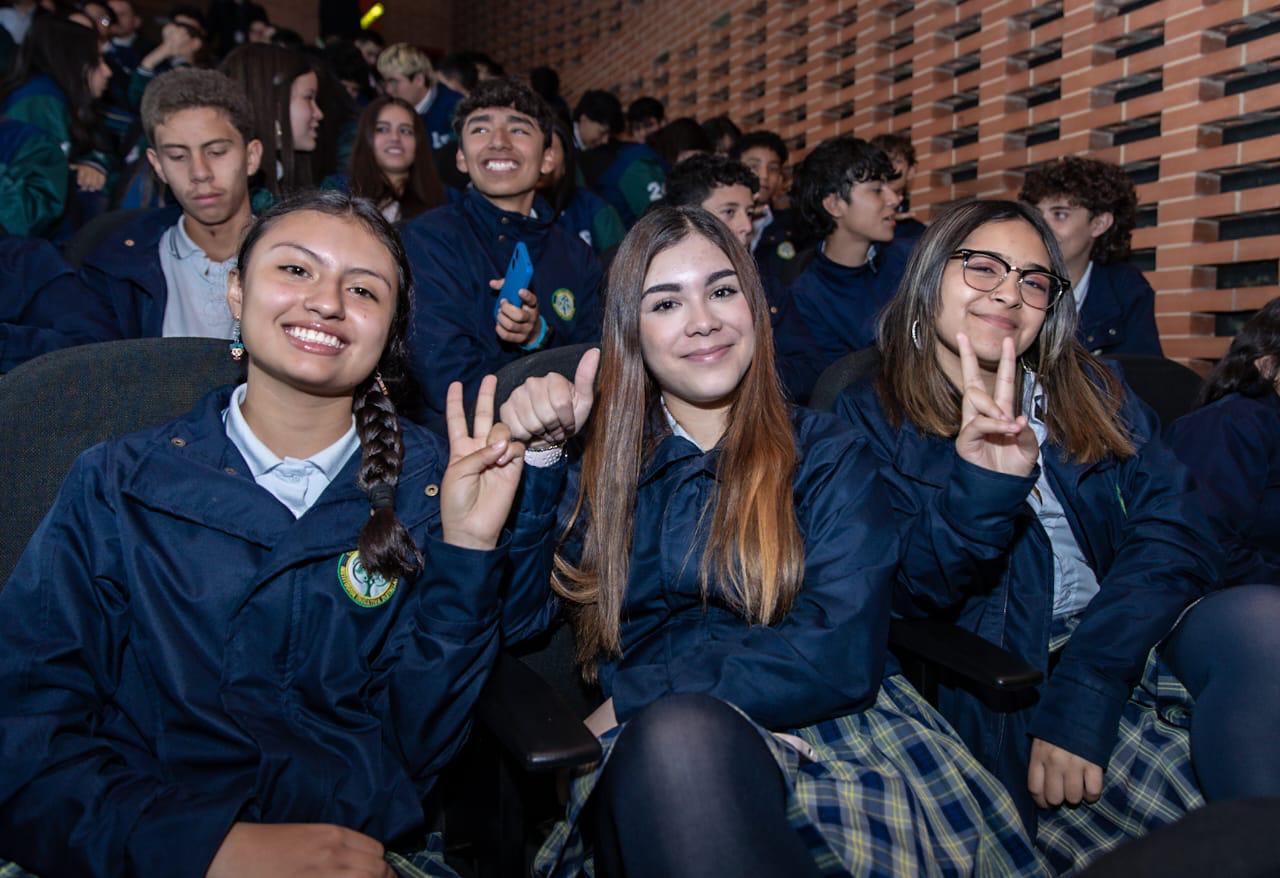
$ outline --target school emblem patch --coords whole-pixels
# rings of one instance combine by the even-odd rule
[[[568,288],[559,288],[552,294],[551,301],[554,312],[563,320],[567,322],[572,320],[576,312],[576,305],[573,293]]]
[[[343,554],[339,559],[338,578],[344,590],[353,601],[363,607],[376,607],[386,602],[394,593],[398,584],[398,578],[394,577],[389,580],[379,574],[367,571],[360,559],[358,551],[351,551]]]
[[[779,244],[776,250],[777,255],[782,259],[787,260],[793,259],[796,255],[796,249],[794,245],[791,241],[787,240]]]

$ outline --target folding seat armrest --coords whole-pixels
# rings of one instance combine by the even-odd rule
[[[889,643],[896,653],[903,653],[974,683],[1002,692],[1017,692],[1036,686],[1043,680],[1043,674],[1015,655],[950,622],[927,619],[893,619],[890,624]]]

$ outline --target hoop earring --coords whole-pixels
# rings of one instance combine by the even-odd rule
[[[923,347],[919,332],[919,320],[913,320],[910,329],[910,335],[913,343],[916,349],[922,351]]]
[[[243,357],[245,352],[245,347],[241,339],[241,322],[237,317],[233,322],[233,329],[232,338],[229,347],[229,351],[231,358],[238,363]]]

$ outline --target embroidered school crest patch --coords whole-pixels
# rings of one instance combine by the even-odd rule
[[[576,305],[573,293],[568,288],[559,288],[552,294],[551,301],[554,312],[564,321],[571,321],[576,313]]]
[[[398,578],[394,577],[389,580],[379,574],[367,571],[360,559],[358,551],[351,551],[343,554],[339,559],[338,578],[344,590],[353,601],[363,607],[376,607],[386,602],[394,593],[398,584]]]
[[[782,259],[787,260],[793,259],[796,255],[796,249],[794,245],[791,241],[787,240],[779,244],[776,250],[777,255]]]

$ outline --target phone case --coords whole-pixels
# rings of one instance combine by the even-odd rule
[[[532,278],[533,272],[533,265],[527,248],[524,242],[517,242],[507,268],[502,287],[494,306],[494,313],[495,319],[500,309],[501,302],[506,300],[519,309],[523,304],[518,291],[522,289],[527,289]]]

